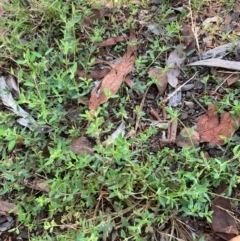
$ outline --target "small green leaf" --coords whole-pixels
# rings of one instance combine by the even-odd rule
[[[16,144],[16,140],[13,140],[9,142],[8,146],[8,150],[11,151],[12,151]]]

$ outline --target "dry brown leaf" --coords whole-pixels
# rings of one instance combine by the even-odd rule
[[[132,80],[129,76],[126,76],[124,80],[125,83],[131,88],[133,88],[134,84],[134,82]]]
[[[84,137],[76,137],[78,138],[74,138],[71,142],[70,145],[72,152],[74,152],[76,154],[80,154],[84,152],[85,152],[90,155],[93,155],[94,153],[93,149],[92,151],[92,146],[90,142]]]
[[[39,178],[35,178],[32,182],[24,182],[23,185],[29,188],[40,191],[45,192],[49,192],[50,190],[49,184],[45,182],[47,181],[44,179]]]
[[[156,110],[155,110],[151,107],[149,112],[156,120],[161,121],[161,119],[159,115]]]
[[[177,86],[178,82],[178,78],[177,78],[180,73],[180,65],[184,62],[185,58],[184,46],[180,44],[175,50],[171,52],[166,62],[166,64],[170,66],[170,68],[167,72],[168,82],[171,86],[175,88]]]
[[[218,114],[215,113],[215,105],[211,104],[210,106],[209,104],[206,114],[202,115],[199,120],[197,124],[196,131],[199,133],[201,142],[209,142],[214,143],[218,145],[224,145],[224,140],[219,136],[223,136],[226,138],[230,138],[234,132],[236,130],[237,126],[235,122],[232,118],[229,112],[223,112],[220,116],[220,121]]]
[[[3,16],[5,12],[3,8],[0,6],[0,16]]]
[[[230,241],[240,241],[240,235],[237,236],[229,240]]]
[[[100,19],[104,17],[108,13],[108,9],[106,8],[93,8],[91,9],[92,13],[91,15],[84,19],[84,23],[82,24],[88,25],[92,24],[96,19]]]
[[[232,85],[233,84],[239,79],[239,74],[233,74],[227,78],[227,82],[228,86]]]
[[[17,212],[17,208],[15,204],[11,203],[10,203],[7,201],[0,200],[0,210],[1,214],[4,213],[6,213],[6,216],[9,212],[13,212],[15,215]]]
[[[187,127],[183,128],[177,137],[176,142],[177,146],[182,147],[195,147],[195,148],[199,147],[200,142],[200,138],[198,133],[192,129]]]
[[[225,25],[229,25],[232,21],[232,18],[230,14],[228,14],[225,19],[224,22]]]
[[[178,122],[177,118],[175,118],[175,120],[174,118],[169,126],[168,131],[168,139],[171,140],[172,143],[175,143],[176,141],[177,130]]]
[[[236,222],[234,218],[231,214],[232,210],[230,199],[228,199],[220,196],[218,197],[212,201],[211,205],[211,209],[213,210],[212,220],[212,224],[211,225],[213,230],[216,234],[217,235],[225,240],[228,240],[232,238],[238,234],[238,231]],[[226,184],[222,183],[221,183],[216,192],[217,194],[221,194],[226,188]]]
[[[96,44],[98,45],[96,46],[101,47],[116,45],[119,41],[120,42],[126,41],[126,37],[122,36],[115,36],[117,37],[113,37],[109,38],[106,40]]]
[[[163,95],[166,89],[168,82],[168,80],[167,73],[162,71],[161,69],[155,68],[151,68],[148,72],[148,74],[149,76],[154,78],[158,80],[159,82],[159,84],[157,84],[157,87],[160,95]]]
[[[79,70],[76,72],[77,76],[87,78],[91,78],[95,80],[96,79],[101,79],[108,74],[111,70],[109,68],[106,68],[102,69],[96,69],[94,70],[90,73],[89,74],[85,74],[84,70]]]
[[[195,37],[193,32],[191,26],[188,25],[184,23],[183,25],[182,23],[182,34],[184,39],[184,43],[186,48],[185,51],[187,52],[191,51],[196,48],[195,47],[196,42],[195,41]]]
[[[136,57],[136,47],[134,46],[130,45],[127,47],[127,51],[122,58],[122,60],[117,64],[114,67],[103,79],[100,85],[93,90],[89,102],[89,109],[93,111],[93,112],[96,110],[98,106],[106,102],[112,95],[116,94],[121,85],[124,80],[125,76],[130,73],[133,68]],[[130,41],[135,39],[135,35],[131,30],[130,37]],[[104,93],[107,89],[109,91],[109,95],[108,96]]]
[[[240,71],[240,62],[238,61],[233,61],[223,60],[218,58],[214,58],[212,59],[208,59],[202,60],[188,64],[188,66],[203,66],[218,67],[228,69],[236,70]]]
[[[209,25],[211,23],[220,21],[222,19],[218,16],[214,16],[214,17],[207,18],[203,21],[202,25],[204,26],[205,25]]]

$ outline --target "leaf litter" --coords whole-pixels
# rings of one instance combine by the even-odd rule
[[[91,95],[89,102],[89,109],[94,112],[97,108],[100,105],[104,103],[113,95],[117,93],[125,77],[132,71],[136,57],[136,46],[129,44],[127,48],[127,51],[123,56],[120,62],[104,77],[99,86],[94,89]],[[131,29],[130,34],[129,41],[131,41],[135,40],[135,35]],[[107,96],[106,94],[106,90],[110,92]]]
[[[148,75],[153,78],[158,80],[157,87],[160,95],[163,95],[164,94],[167,87],[168,82],[168,78],[167,73],[162,71],[161,69],[157,68],[152,68],[148,71]]]
[[[124,67],[128,65],[133,65],[132,62],[136,53],[127,49],[127,51],[120,62],[116,66],[110,65],[112,69],[108,68],[100,69],[96,69],[87,74],[82,70],[78,71],[77,75],[81,77],[90,78],[97,80],[104,78],[97,87],[93,90],[89,104],[89,109],[95,111],[97,107],[108,100],[112,95],[118,91],[123,81],[125,81],[132,89],[133,85],[133,82],[129,76],[131,69],[129,66],[129,71],[125,71]],[[177,97],[177,95],[181,95],[180,91],[184,88],[176,88],[178,83],[178,78],[180,71],[180,67],[185,59],[181,58],[182,54],[177,54],[173,51],[169,56],[169,64],[172,64],[172,68],[166,73],[159,73],[158,77],[161,84],[157,85],[160,95],[164,95],[168,82],[173,88],[177,89],[170,95],[169,99]],[[200,138],[198,132],[192,130],[192,128],[183,128],[178,136],[176,138],[177,128],[177,120],[175,120],[169,124],[164,123],[168,128],[168,133],[167,137],[169,142],[176,142],[176,145],[180,147],[191,146],[198,147]],[[70,144],[71,148],[74,153],[79,154],[86,152],[92,155],[93,151],[91,143],[84,137],[77,137],[79,138],[74,138]],[[187,48],[181,53],[185,56],[184,52],[193,51],[195,47],[195,41],[193,38],[191,31],[191,27],[182,27],[185,31],[184,36],[184,43]],[[122,41],[127,40],[120,36],[119,36],[110,38],[100,43],[95,44],[100,47],[110,46]],[[111,142],[114,141],[120,133],[124,137],[125,125],[123,122],[111,136]],[[158,120],[158,124],[163,124],[157,112],[152,107],[150,113]],[[193,135],[197,135],[195,137],[197,144],[193,144]],[[39,182],[40,186],[38,190],[43,189],[41,179]],[[110,90],[110,95],[106,95],[105,89]],[[15,88],[11,88],[8,83],[7,83],[13,93]],[[95,19],[104,16],[104,15],[98,17],[96,13]],[[129,58],[125,57],[128,53]],[[175,104],[171,104],[169,105],[176,106]],[[181,99],[177,102],[181,103]],[[45,185],[44,180],[43,181],[43,185]]]
[[[217,58],[212,58],[214,59],[210,59],[202,60],[188,64],[188,66],[201,66],[218,67],[228,69],[236,70],[240,71],[240,62],[238,61],[232,61],[224,60]]]
[[[118,36],[114,37],[111,37],[106,40],[102,41],[103,42],[97,43],[98,48],[99,47],[103,47],[115,45],[120,42],[126,41],[126,37],[122,36]]]
[[[196,130],[200,136],[200,141],[203,142],[208,142],[213,143],[219,145],[223,145],[224,143],[224,139],[222,138],[226,138],[228,139],[231,137],[238,127],[238,123],[232,118],[230,113],[225,111],[219,115],[216,112],[216,107],[214,104],[210,104],[206,113],[199,118],[196,128]]]
[[[175,88],[178,84],[178,77],[180,73],[180,67],[183,62],[184,62],[185,58],[185,54],[184,47],[183,45],[180,45],[176,47],[176,49],[171,52],[166,62],[167,66],[169,66],[169,70],[167,72],[168,82],[171,86]]]
[[[33,128],[37,128],[38,126],[38,125],[35,119],[28,113],[24,110],[18,105],[16,103],[10,91],[7,83],[5,78],[4,77],[0,77],[0,96],[2,100],[4,105],[8,107],[11,111],[22,118],[18,119],[18,122],[24,126],[27,127],[32,130]]]
[[[2,100],[3,104],[11,110],[16,115],[22,117],[17,120],[19,124],[28,128],[31,130],[37,129],[41,131],[48,132],[52,129],[48,126],[43,126],[39,125],[35,119],[27,112],[16,103],[10,91],[10,89],[14,90],[15,94],[16,92],[17,94],[19,89],[13,84],[14,80],[10,80],[10,82],[8,77],[8,82],[5,77],[1,76],[0,79],[0,97]]]
[[[70,147],[73,153],[74,152],[76,154],[81,154],[85,152],[86,153],[90,155],[93,155],[94,153],[93,148],[92,150],[92,145],[88,139],[84,137],[77,137],[73,139],[72,140],[70,144]]]
[[[211,208],[213,211],[212,222],[211,226],[214,232],[220,237],[225,240],[228,240],[238,235],[238,231],[237,226],[235,219],[231,213],[232,213],[232,208],[230,199],[224,198],[226,197],[221,196],[221,193],[225,191],[227,187],[225,183],[221,183],[217,189],[216,192],[219,196],[218,196],[213,200],[211,204]]]

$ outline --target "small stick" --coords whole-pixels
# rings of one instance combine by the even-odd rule
[[[171,139],[174,144],[176,140],[177,131],[177,127],[178,123],[177,122],[177,118],[173,119],[173,120],[171,124],[171,126],[170,139]]]
[[[177,88],[176,88],[174,92],[170,94],[167,98],[166,98],[161,102],[163,103],[167,101],[173,96],[180,90],[181,90],[181,88],[187,84],[189,82],[196,76],[198,72],[196,72],[192,77],[183,84]]]
[[[135,127],[135,131],[136,133],[139,125],[140,120],[140,116],[141,110],[142,112],[143,107],[146,97],[147,94],[151,85],[149,85],[144,94],[140,105],[139,111],[140,113],[137,114],[137,118]]]
[[[206,110],[195,97],[193,93],[192,98],[196,104],[197,103],[206,113]]]
[[[156,110],[154,110],[151,106],[150,113],[156,120],[161,121],[161,119],[159,115]]]
[[[220,87],[230,78],[236,73],[233,73],[231,74],[226,78],[224,80],[213,92],[214,95]]]

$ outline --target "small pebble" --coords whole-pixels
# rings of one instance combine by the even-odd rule
[[[186,106],[190,109],[194,108],[194,102],[190,101],[184,101],[185,106]]]
[[[196,87],[198,90],[202,90],[204,86],[204,84],[199,81],[199,82],[196,83]]]
[[[154,12],[159,8],[155,5],[153,5],[150,11],[153,12]]]
[[[192,93],[191,92],[187,92],[186,94],[186,98],[188,98],[188,99],[192,98]]]
[[[182,113],[181,114],[181,120],[186,120],[188,117],[188,113],[184,112]]]
[[[207,143],[207,148],[212,149],[216,147],[216,144],[214,143]]]
[[[180,89],[183,91],[188,91],[194,88],[194,84],[188,84],[184,86]]]
[[[165,1],[163,0],[151,0],[150,4],[154,4],[158,5],[163,3]]]
[[[153,100],[155,99],[155,96],[152,94],[148,94],[147,97],[148,99]]]
[[[218,89],[219,94],[220,93],[221,94],[225,92],[225,89],[221,87]]]
[[[194,114],[195,112],[195,110],[194,109],[190,109],[188,112],[188,113],[190,116]]]

